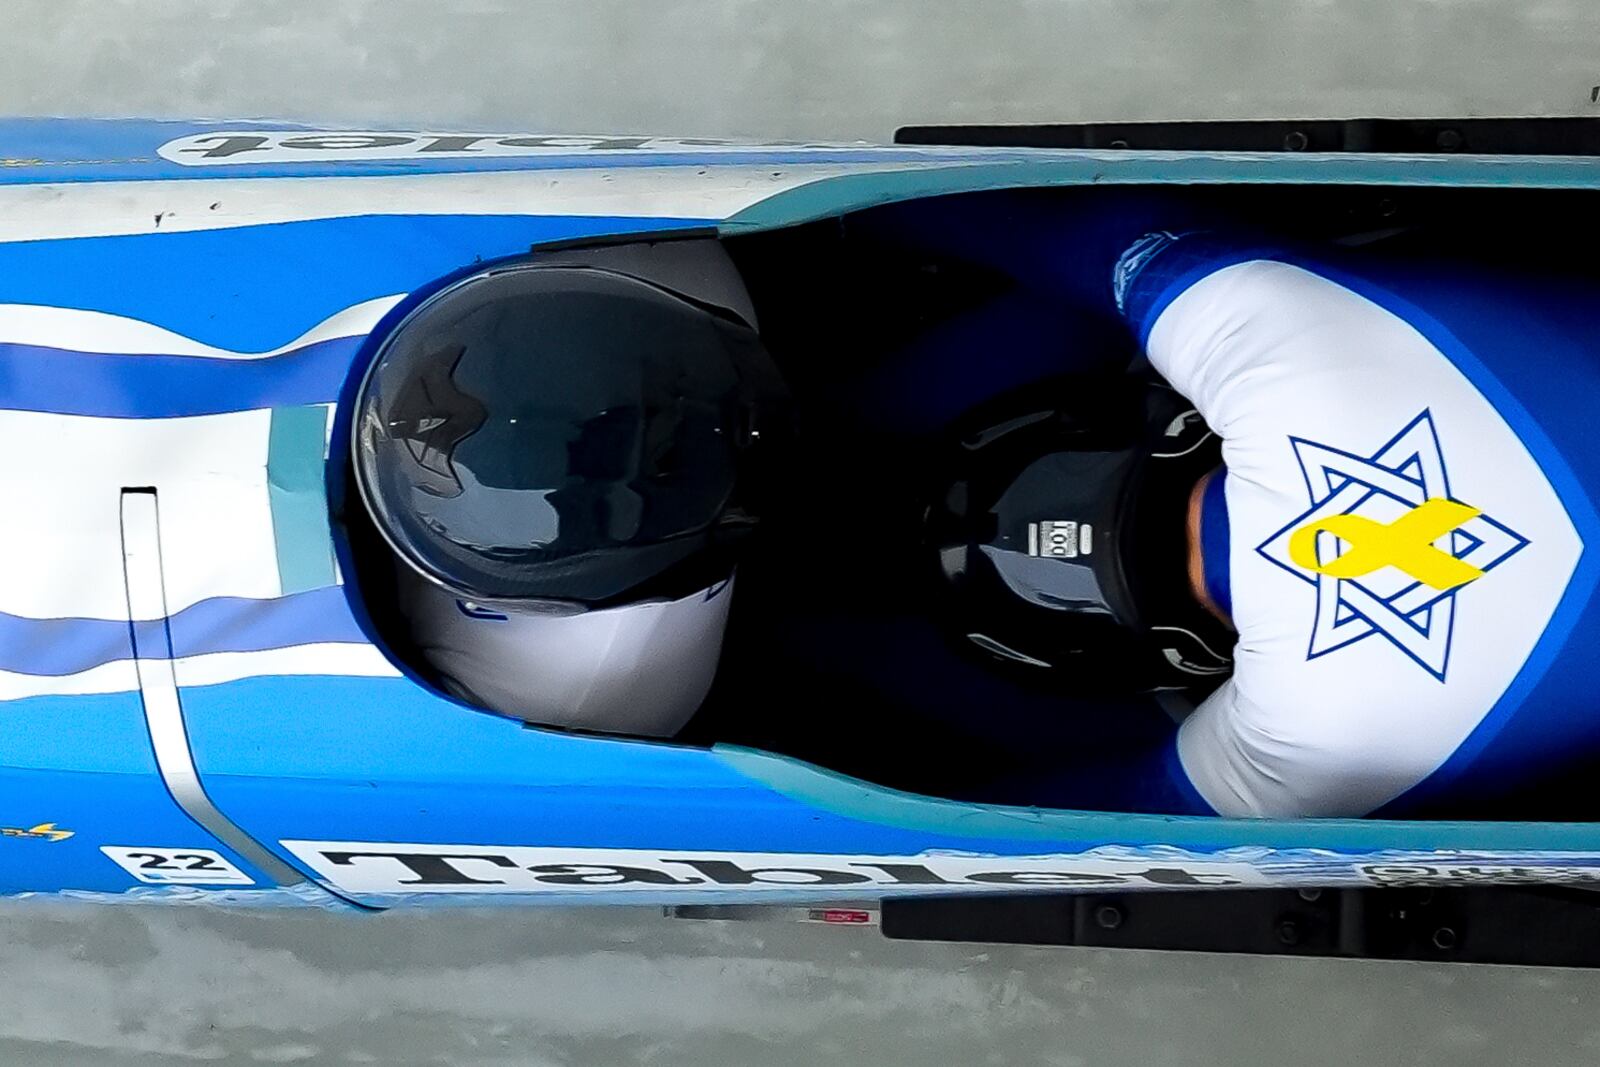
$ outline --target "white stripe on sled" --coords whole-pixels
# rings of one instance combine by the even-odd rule
[[[32,697],[64,695],[83,696],[123,692],[137,692],[139,685],[135,662],[131,658],[105,663],[76,674],[60,676],[40,676],[0,670],[0,702]]]
[[[221,684],[257,677],[309,676],[392,678],[401,674],[374,645],[347,643],[325,643],[259,651],[214,653],[172,660],[174,674],[180,688]],[[80,696],[139,691],[139,679],[133,658],[102,664],[86,671],[66,676],[42,676],[0,671],[0,701],[52,695]]]
[[[262,360],[332,339],[365,336],[404,295],[392,295],[370,300],[339,311],[289,343],[265,352],[244,352],[214,347],[145,321],[108,313],[81,309],[17,304],[0,304],[0,342],[104,354],[143,355],[151,354],[236,360]]]
[[[401,677],[400,673],[378,648],[370,644],[342,643],[322,643],[256,651],[221,652],[176,659],[173,663],[178,685],[183,688],[226,683],[253,677],[276,676],[341,676],[386,678]]]

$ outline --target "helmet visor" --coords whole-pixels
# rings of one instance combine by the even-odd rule
[[[462,595],[489,600],[551,599],[592,604],[684,593],[727,577],[729,544],[751,521],[738,486],[776,377],[749,328],[652,284],[604,270],[523,265],[475,275],[420,306],[381,349],[360,390],[354,446],[358,482],[380,528],[399,553],[425,576]]]

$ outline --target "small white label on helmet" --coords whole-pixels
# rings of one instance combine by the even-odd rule
[[[1029,554],[1047,558],[1075,558],[1081,553],[1080,526],[1076,521],[1043,521],[1036,523],[1030,523],[1028,532]]]

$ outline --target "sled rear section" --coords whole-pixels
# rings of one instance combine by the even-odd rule
[[[1521,820],[1260,822],[1047,809],[996,792],[995,778],[1033,748],[973,740],[971,713],[1048,724],[1053,751],[1086,754],[1131,732],[1170,729],[1163,707],[1048,715],[1048,698],[1025,683],[983,681],[957,658],[926,674],[950,685],[911,685],[936,648],[886,573],[845,561],[801,588],[769,562],[766,599],[741,631],[830,657],[826,671],[745,643],[689,737],[670,745],[538,731],[461,706],[393,655],[359,588],[358,532],[343,495],[348,387],[375,343],[417,300],[485,262],[601,242],[719,237],[746,275],[773,350],[838,431],[829,463],[848,465],[856,429],[897,380],[848,354],[894,347],[909,324],[1011,293],[994,272],[926,256],[899,225],[949,225],[944,209],[997,195],[1044,202],[1108,185],[1188,189],[1220,201],[1249,201],[1307,235],[1354,237],[1421,226],[1456,234],[1488,204],[1516,204],[1523,217],[1591,225],[1570,204],[1600,183],[1600,162],[1590,158],[782,145],[136,123],[0,123],[0,435],[28,468],[6,488],[15,515],[0,543],[0,712],[0,891],[336,904],[600,902],[737,903],[1225,888],[1303,888],[1600,882],[1600,812]],[[909,440],[950,413],[937,406],[898,412]],[[877,581],[876,615],[838,614]],[[865,507],[876,497],[865,475],[840,491]]]

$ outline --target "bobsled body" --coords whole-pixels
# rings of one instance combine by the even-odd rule
[[[349,588],[351,565],[328,504],[345,453],[350,382],[380,336],[423,294],[483,263],[546,248],[633,237],[769,233],[878,205],[956,193],[1120,183],[1592,188],[1600,185],[1600,161],[923,148],[315,130],[188,124],[0,121],[0,822],[0,893],[314,904],[767,901],[1075,889],[1600,880],[1600,826],[1575,822],[1260,821],[1127,815],[982,804],[890,788],[751,747],[660,744],[536,730],[450,701],[391,659]]]

